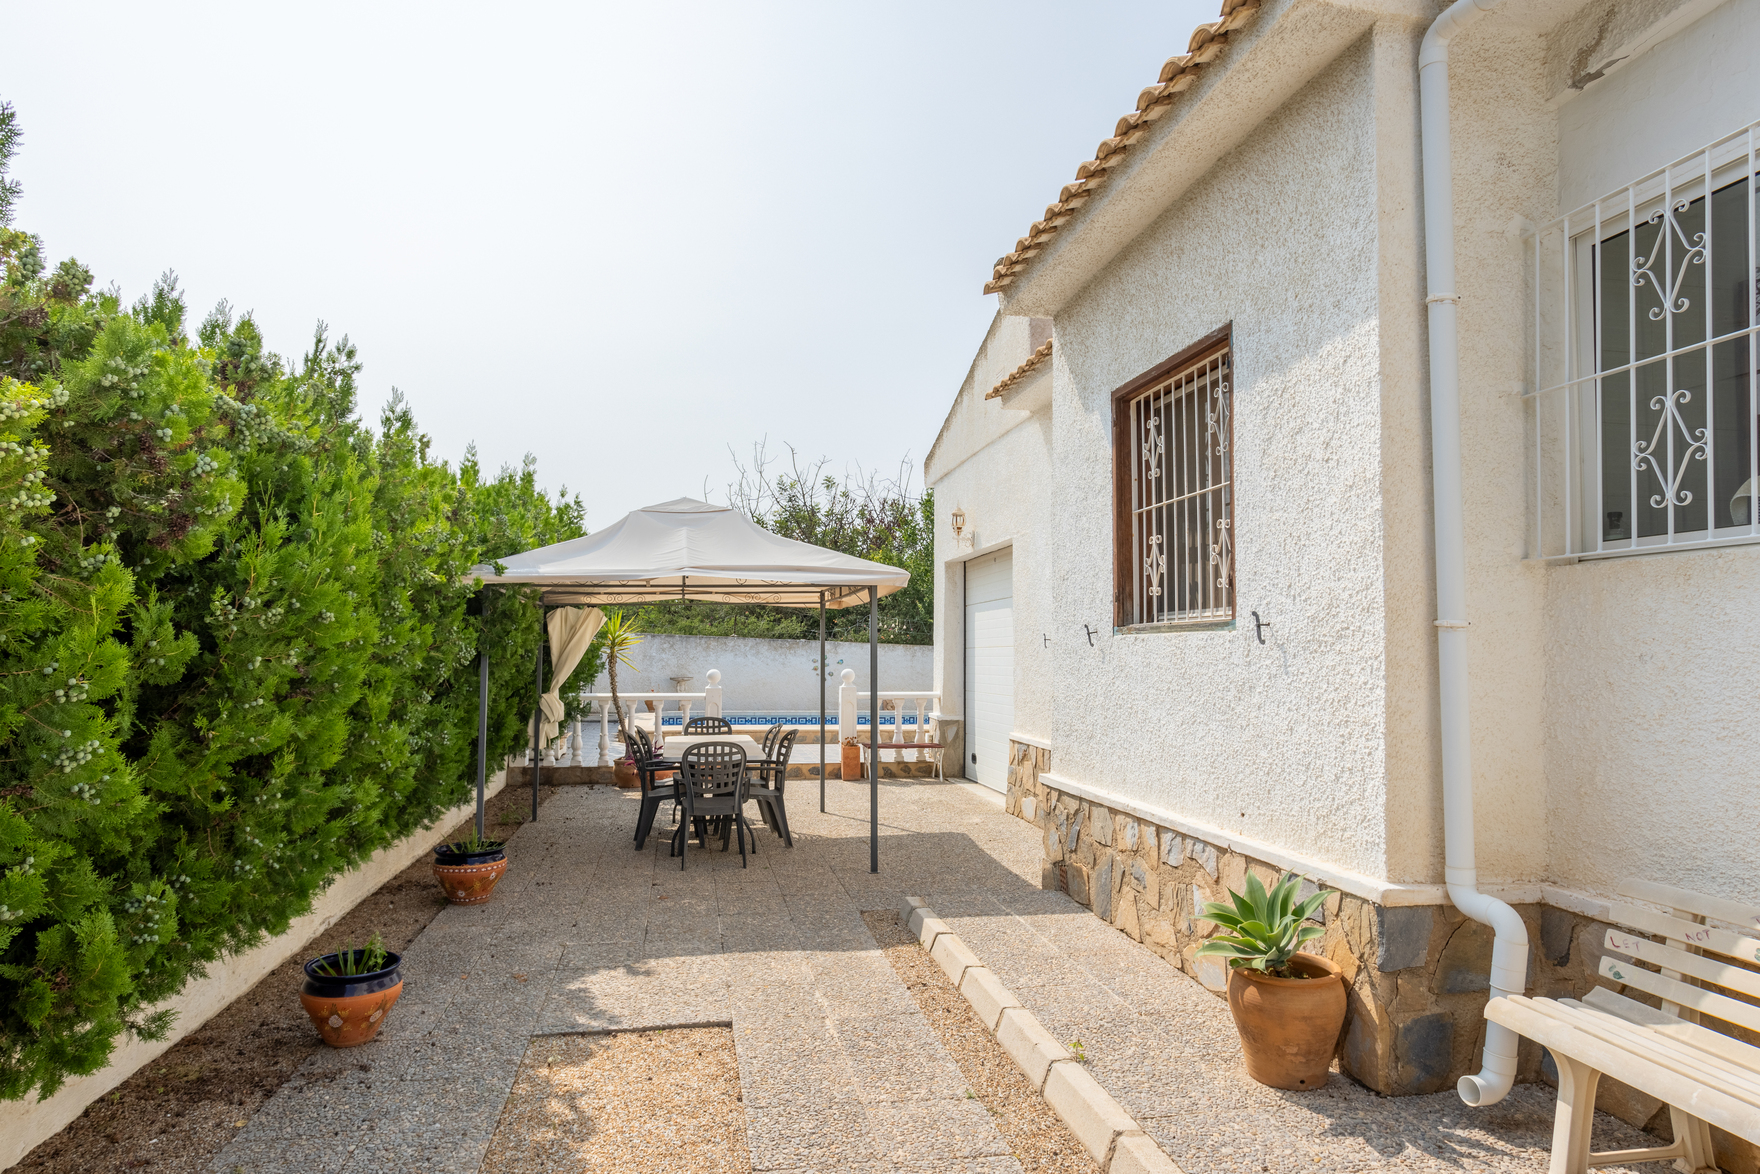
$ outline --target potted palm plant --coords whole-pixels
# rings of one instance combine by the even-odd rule
[[[1324,929],[1307,923],[1325,901],[1324,892],[1299,900],[1300,877],[1288,872],[1269,891],[1249,872],[1243,894],[1230,891],[1231,904],[1207,903],[1199,918],[1216,924],[1224,931],[1200,946],[1195,955],[1228,958],[1230,969],[1227,998],[1242,1041],[1248,1075],[1262,1084],[1291,1091],[1323,1088],[1346,1014],[1346,992],[1339,967],[1328,959],[1298,950],[1301,945],[1323,935]]]
[[[400,954],[385,950],[381,936],[375,932],[364,946],[357,948],[345,946],[342,950],[315,958],[304,964],[305,979],[300,995],[301,1003],[325,1042],[334,1047],[352,1047],[372,1041],[401,993]]]
[[[640,786],[626,724],[632,717],[623,707],[619,694],[618,665],[634,669],[629,653],[642,640],[633,620],[621,608],[606,611],[604,621],[596,637],[604,651],[614,714],[616,718],[624,748],[615,761],[613,769],[615,785],[627,789]]]
[[[504,842],[482,838],[474,829],[464,839],[435,846],[434,875],[441,884],[448,901],[453,904],[468,905],[486,902],[507,868]]]

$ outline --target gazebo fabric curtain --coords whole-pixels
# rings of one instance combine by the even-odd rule
[[[599,608],[561,607],[550,611],[547,618],[548,633],[553,665],[552,688],[541,696],[540,745],[546,745],[558,735],[565,708],[560,692],[605,620]]]

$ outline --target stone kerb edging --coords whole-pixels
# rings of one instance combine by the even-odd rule
[[[947,925],[919,898],[907,896],[900,910],[909,929],[956,986],[1003,1049],[1107,1174],[1184,1174],[1066,1048],[1056,1040]]]

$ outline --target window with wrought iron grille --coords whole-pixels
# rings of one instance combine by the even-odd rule
[[[1234,614],[1231,352],[1226,328],[1114,392],[1116,625],[1122,628],[1208,626],[1232,621]]]
[[[1760,458],[1755,340],[1760,313],[1756,290],[1756,123],[1561,218],[1533,235],[1536,380],[1530,392],[1532,552],[1540,558],[1598,557],[1760,541]]]

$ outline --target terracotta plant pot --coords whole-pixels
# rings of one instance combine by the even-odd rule
[[[432,869],[450,904],[471,905],[486,902],[507,867],[504,848],[500,845],[479,852],[461,853],[454,850],[452,844],[435,847],[436,861]]]
[[[358,1046],[374,1039],[401,993],[400,954],[387,952],[387,966],[369,973],[337,978],[314,973],[315,968],[338,957],[334,953],[307,961],[304,967],[306,978],[300,994],[301,1003],[325,1042],[337,1048]]]
[[[860,747],[844,746],[840,749],[842,754],[841,767],[841,777],[846,780],[856,780],[865,778]]]
[[[1346,1013],[1346,991],[1339,967],[1326,958],[1299,952],[1291,959],[1291,968],[1311,978],[1276,978],[1248,969],[1232,969],[1227,988],[1228,1002],[1241,1038],[1248,1074],[1260,1083],[1276,1088],[1299,1091],[1324,1087]]]
[[[622,789],[634,789],[639,788],[640,784],[639,774],[634,764],[626,760],[619,760],[613,764],[614,780],[615,786]]]

